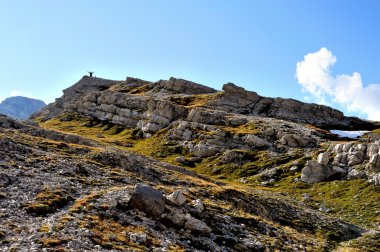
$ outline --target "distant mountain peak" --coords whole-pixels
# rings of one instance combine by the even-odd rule
[[[13,96],[15,97],[10,97],[5,99],[4,101],[0,103],[0,113],[16,119],[26,119],[28,118],[34,113],[46,106],[45,102],[44,102],[40,100],[21,96]]]

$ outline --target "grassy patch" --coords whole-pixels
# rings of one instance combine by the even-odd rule
[[[92,192],[92,193],[76,200],[73,205],[72,205],[68,211],[71,212],[79,212],[83,211],[83,209],[91,210],[89,206],[89,203],[102,195],[102,193],[98,192]]]
[[[380,218],[377,212],[380,208],[380,188],[371,184],[364,180],[342,180],[338,181],[322,182],[311,185],[301,182],[295,182],[294,180],[298,175],[288,176],[277,182],[275,187],[268,188],[267,190],[271,190],[279,192],[288,192],[292,198],[302,201],[304,192],[311,196],[312,201],[306,203],[311,207],[317,209],[322,204],[331,209],[331,214],[342,219],[365,228],[372,228],[378,225]]]
[[[182,95],[176,96],[171,96],[169,100],[179,105],[187,107],[198,107],[203,106],[208,102],[211,100],[216,99],[222,93],[216,93],[212,94],[206,94],[190,95],[186,96]]]
[[[258,134],[260,133],[260,129],[259,125],[254,123],[255,122],[249,122],[247,123],[239,126],[233,127],[222,127],[222,131],[223,130],[232,134],[236,134],[236,135],[240,136],[248,134]]]
[[[380,128],[378,129],[376,129],[371,132],[375,133],[380,133]]]
[[[58,118],[56,118],[40,123],[41,126],[48,129],[52,129],[63,132],[74,134],[105,143],[123,146],[129,146],[133,142],[134,138],[132,134],[133,129],[127,129],[121,126],[100,121],[91,119],[77,114],[66,114]],[[64,119],[70,116],[70,120]]]
[[[69,241],[67,239],[63,239],[60,237],[46,237],[44,238],[40,238],[38,241],[38,243],[42,244],[43,247],[55,247],[63,244]]]
[[[380,251],[380,232],[376,232],[378,233],[368,233],[363,235],[363,236],[358,238],[354,240],[349,241],[342,244],[341,245],[335,252],[357,252],[362,251],[375,252]]]
[[[27,203],[24,207],[25,210],[29,213],[43,216],[49,213],[51,213],[64,206],[70,201],[72,200],[71,196],[61,190],[61,189],[57,188],[53,189],[54,188],[49,188],[45,187],[42,191],[38,193],[33,202]]]

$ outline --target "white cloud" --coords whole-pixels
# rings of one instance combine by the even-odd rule
[[[360,73],[355,72],[351,75],[332,75],[330,69],[337,61],[336,57],[327,49],[323,47],[319,51],[305,55],[304,60],[297,63],[296,72],[296,77],[298,81],[302,86],[304,91],[310,93],[318,101],[327,105],[329,99],[344,106],[348,111],[361,113],[367,115],[368,119],[380,121],[380,84],[371,84],[367,86],[363,85]]]
[[[11,97],[18,96],[22,96],[29,97],[31,96],[23,91],[17,90],[11,90],[10,95]]]

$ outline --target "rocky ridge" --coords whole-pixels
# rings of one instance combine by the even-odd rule
[[[182,106],[191,101],[191,95],[209,95],[201,107],[212,109],[215,117],[223,117],[223,112],[252,116],[258,116],[275,118],[302,123],[308,123],[320,127],[342,129],[373,129],[379,126],[373,122],[366,121],[351,117],[345,117],[342,112],[322,105],[303,103],[292,99],[272,98],[261,97],[254,92],[247,91],[231,83],[223,85],[223,92],[218,92],[211,88],[185,80],[172,78],[167,81],[163,80],[153,83],[134,78],[129,78],[124,82],[84,76],[81,80],[71,87],[65,90],[63,96],[34,116],[49,119],[64,111],[76,111],[101,120],[107,120],[128,127],[137,127],[146,132],[155,132],[167,126],[172,122],[180,118],[185,118],[189,115],[197,113],[198,107]]]

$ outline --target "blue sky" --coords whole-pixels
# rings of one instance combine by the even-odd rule
[[[220,89],[225,82],[232,82],[265,96],[294,98],[303,101],[322,102],[343,110],[346,114],[378,119],[365,111],[361,105],[352,105],[359,97],[347,101],[337,94],[333,86],[342,74],[352,76],[354,72],[360,73],[363,95],[377,89],[364,90],[368,85],[379,83],[380,34],[377,27],[380,22],[380,1],[332,0],[260,0],[233,1],[219,0],[171,1],[165,0],[118,1],[72,0],[59,1],[43,0],[5,0],[0,2],[0,100],[11,95],[21,94],[51,102],[62,94],[61,90],[75,83],[90,69],[99,77],[121,80],[131,76],[154,81],[172,76],[187,79]],[[296,75],[297,63],[304,61],[307,54],[320,52],[321,48],[325,48],[337,59],[334,65],[330,65],[325,69],[333,81],[329,83],[302,82]],[[316,94],[314,88],[305,88],[315,84],[321,92]],[[374,111],[378,103],[373,100],[369,106]],[[320,88],[327,85],[327,89]]]

